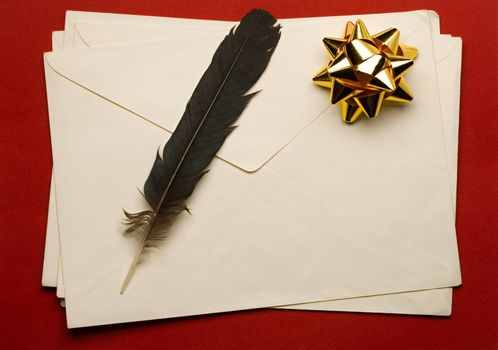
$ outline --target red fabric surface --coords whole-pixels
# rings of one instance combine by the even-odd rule
[[[0,193],[0,348],[7,349],[81,349],[149,349],[162,348],[197,349],[248,348],[279,349],[498,349],[497,270],[498,232],[498,126],[496,109],[497,53],[497,2],[493,0],[467,1],[386,0],[377,2],[308,0],[290,1],[162,1],[34,0],[26,1],[4,0],[0,2],[0,34],[2,46],[1,60]],[[253,7],[264,7],[280,18],[405,11],[426,8],[436,10],[441,17],[442,32],[462,37],[464,42],[458,181],[457,226],[464,285],[454,292],[453,316],[447,318],[322,312],[259,310],[70,331],[66,329],[64,312],[59,307],[52,289],[45,289],[40,286],[50,175],[52,166],[42,53],[51,49],[51,32],[63,29],[65,10],[77,10],[214,19],[236,20]]]

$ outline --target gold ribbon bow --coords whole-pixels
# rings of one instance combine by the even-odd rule
[[[313,81],[318,85],[331,89],[330,99],[332,104],[340,103],[343,120],[347,123],[354,123],[363,112],[367,117],[372,118],[377,116],[384,101],[409,102],[414,98],[403,76],[413,64],[418,52],[415,47],[399,44],[400,31],[395,28],[391,28],[371,36],[362,20],[358,19],[355,24],[347,22],[343,38],[324,37],[323,42],[330,56],[330,62],[314,76]]]

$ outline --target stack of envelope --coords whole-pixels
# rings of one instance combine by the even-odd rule
[[[263,91],[251,102],[210,167],[209,171],[188,202],[191,214],[185,212],[177,220],[164,244],[141,262],[125,294],[118,293],[138,243],[123,237],[123,208],[132,212],[146,209],[137,189],[143,186],[159,146],[164,145],[180,119],[189,98],[219,43],[235,22],[152,17],[67,11],[64,31],[53,32],[53,50],[44,56],[54,166],[49,208],[42,286],[57,287],[57,296],[65,300],[68,328],[268,307],[331,311],[347,311],[430,315],[451,315],[452,288],[461,284],[455,225],[459,99],[462,44],[460,38],[440,34],[438,14],[422,9],[413,12],[278,20],[282,25],[282,37],[268,68],[253,89]],[[401,31],[401,42],[418,47],[419,55],[413,67],[406,75],[415,97],[409,104],[384,106],[379,117],[349,125],[341,121],[340,108],[330,105],[327,91],[314,85],[311,78],[329,59],[321,43],[323,36],[340,36],[347,21],[362,19],[373,34],[393,26]]]

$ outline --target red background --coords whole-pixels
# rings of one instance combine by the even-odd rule
[[[497,98],[497,4],[496,0],[460,1],[431,1],[387,0],[367,3],[359,0],[239,1],[220,0],[214,1],[123,1],[1,0],[0,5],[0,35],[3,48],[0,58],[1,105],[0,148],[0,349],[64,349],[73,348],[116,349],[162,348],[197,349],[201,348],[278,349],[498,349],[498,287],[497,283],[498,221],[498,116],[496,112]],[[463,57],[457,215],[457,227],[464,285],[454,292],[453,314],[450,318],[296,311],[258,310],[70,331],[66,329],[64,312],[59,307],[52,290],[40,287],[50,175],[52,165],[42,53],[51,49],[51,32],[63,29],[65,10],[77,10],[214,19],[237,20],[252,7],[266,8],[278,18],[339,15],[429,9],[437,10],[441,18],[442,33],[463,37]]]

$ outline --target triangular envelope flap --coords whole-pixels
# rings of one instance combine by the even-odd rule
[[[182,26],[180,33],[177,25],[155,25],[133,24],[108,23],[104,22],[97,23],[79,22],[75,24],[75,39],[84,45],[75,44],[75,48],[110,46],[135,43],[183,38],[204,36],[214,34],[225,35],[234,24],[227,22],[222,26],[218,25],[205,27],[200,30],[198,26]]]
[[[80,85],[164,128],[173,131],[195,86],[210,62],[212,55],[225,34],[192,39],[188,38],[115,47],[65,52],[60,55],[53,53],[47,55],[49,63],[57,72]],[[267,70],[254,88],[255,91],[261,89],[265,90],[253,99],[239,121],[238,126],[219,153],[219,157],[247,171],[257,170],[329,105],[325,92],[315,88],[309,79],[309,72],[313,72],[314,68],[323,63],[320,50],[315,61],[306,58],[310,51],[310,43],[300,45],[305,52],[295,52],[294,41],[284,40],[289,33],[284,33],[280,44]],[[303,69],[293,70],[300,65]]]
[[[116,47],[74,51],[47,55],[50,65],[60,74],[109,100],[170,131],[174,129],[197,82],[210,61],[213,53],[224,35],[213,35],[200,38],[176,39]],[[289,24],[282,30],[282,38],[268,68],[254,88],[264,90],[250,104],[240,120],[238,127],[219,152],[219,157],[246,171],[256,171],[298,134],[307,125],[328,107],[327,92],[314,86],[310,80],[313,73],[327,62],[327,54],[320,44],[322,37],[331,33],[342,33],[345,17],[332,19],[308,20],[303,24]],[[379,31],[388,26],[398,26],[406,36],[412,34],[426,17],[423,13],[413,12],[398,16],[388,15],[365,15],[373,32]]]
[[[93,23],[100,23],[104,22],[118,24],[143,24],[162,25],[166,24],[173,25],[189,25],[218,26],[222,28],[226,27],[226,21],[212,20],[191,19],[168,17],[149,16],[120,14],[93,12],[77,11],[66,10],[64,34],[64,49],[73,48],[73,42],[76,31],[76,24],[81,21]]]
[[[144,261],[126,293],[120,297],[118,289],[136,245],[134,241],[121,237],[122,228],[119,224],[123,206],[128,210],[139,209],[142,204],[136,186],[143,181],[154,155],[151,150],[168,138],[160,129],[137,118],[131,118],[127,111],[113,106],[94,94],[80,92],[78,87],[47,68],[47,80],[55,165],[58,182],[59,213],[69,325],[73,327],[233,310],[319,300],[440,287],[452,284],[452,278],[438,258],[341,208],[296,184],[266,169],[254,174],[245,174],[216,159],[212,164],[211,171],[189,201],[192,216],[182,214],[161,250],[153,253]]]

